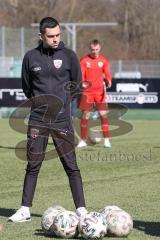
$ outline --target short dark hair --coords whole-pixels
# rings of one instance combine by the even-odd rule
[[[40,22],[40,26],[39,27],[40,33],[44,33],[46,28],[53,28],[57,26],[59,26],[59,22],[55,19],[51,17],[47,17],[43,18]]]
[[[90,44],[91,46],[92,44],[95,45],[101,44],[99,40],[95,39],[91,41]]]

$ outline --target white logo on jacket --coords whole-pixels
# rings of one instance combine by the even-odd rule
[[[58,59],[54,60],[53,61],[54,65],[58,70],[62,65],[62,60]]]
[[[100,68],[103,67],[103,62],[99,61],[98,64],[98,65]]]
[[[86,66],[87,68],[91,68],[91,63],[90,62],[86,62]]]
[[[40,66],[38,67],[34,67],[33,70],[34,72],[41,71],[41,67]]]

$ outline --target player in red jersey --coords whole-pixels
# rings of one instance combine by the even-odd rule
[[[83,91],[81,95],[79,103],[79,107],[82,111],[82,116],[80,124],[81,132],[81,140],[78,145],[78,147],[83,147],[87,146],[86,140],[87,140],[88,125],[90,113],[93,109],[94,104],[95,105],[100,117],[101,124],[101,128],[103,133],[104,141],[104,147],[111,147],[111,144],[109,140],[109,122],[107,117],[108,107],[106,101],[106,97],[104,87],[104,81],[106,88],[110,88],[112,79],[110,71],[110,65],[108,61],[104,56],[100,55],[101,45],[99,41],[95,39],[95,40],[91,41],[90,46],[90,52],[88,56],[83,57],[80,61],[82,73],[82,83]]]

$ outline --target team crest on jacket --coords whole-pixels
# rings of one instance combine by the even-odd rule
[[[91,68],[91,63],[90,62],[86,62],[86,66],[87,68]]]
[[[98,64],[99,67],[103,67],[103,62],[99,61]]]
[[[39,129],[31,128],[31,137],[34,138],[38,137],[39,133]]]
[[[62,60],[58,59],[54,60],[53,61],[54,65],[58,70],[62,65]]]

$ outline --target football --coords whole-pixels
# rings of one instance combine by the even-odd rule
[[[93,130],[95,131],[90,131],[89,134],[89,139],[92,144],[100,143],[102,139],[102,134],[100,130],[99,131],[97,130]]]
[[[85,215],[85,216],[80,218],[78,226],[79,232],[81,236],[82,237],[86,239],[100,239],[104,237],[107,233],[107,224],[106,220],[102,214],[97,212],[91,212]]]
[[[41,225],[43,232],[44,230],[45,235],[50,236],[55,235],[55,234],[52,228],[52,225],[55,217],[59,212],[66,211],[62,206],[56,205],[54,205],[50,207],[43,213],[41,220]]]
[[[99,212],[103,214],[107,221],[107,217],[110,215],[108,214],[111,214],[113,210],[123,210],[117,206],[113,205],[108,205],[110,206],[105,206],[104,208],[99,211]]]
[[[54,219],[54,221],[52,227],[53,230],[56,235],[56,236],[66,238],[73,238],[77,236],[78,236],[78,223],[79,219],[76,213],[71,211],[62,211],[64,212],[60,212]]]
[[[108,216],[107,220],[108,228],[108,233],[115,236],[120,237],[126,237],[130,233],[133,228],[133,222],[132,218],[126,211],[122,210],[113,210]]]

